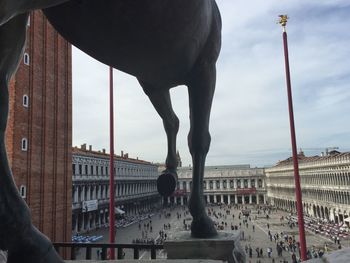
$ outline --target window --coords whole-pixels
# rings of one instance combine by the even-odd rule
[[[248,188],[248,180],[246,179],[244,179],[244,188]]]
[[[255,188],[255,179],[251,179],[251,187],[254,188]]]
[[[259,179],[258,182],[258,187],[261,188],[262,188],[262,179]]]
[[[29,65],[30,61],[29,54],[28,53],[24,53],[24,63],[25,65]]]
[[[22,185],[21,184],[19,191],[22,198],[26,198],[26,186]]]
[[[89,174],[88,169],[88,165],[85,165],[85,174],[88,175]]]
[[[223,188],[226,189],[227,187],[227,181],[225,179],[223,182]]]
[[[79,165],[79,169],[78,167],[79,171],[79,175],[82,175],[82,165]]]
[[[186,187],[186,182],[183,182],[183,188],[186,192],[187,185]]]
[[[28,142],[26,138],[22,138],[21,145],[22,152],[23,151],[27,151],[28,149]]]
[[[237,180],[237,188],[241,188],[241,180]]]
[[[24,107],[28,107],[29,105],[29,99],[28,95],[23,95],[23,105]]]
[[[72,164],[72,171],[74,175],[75,173],[76,165],[74,164]]]
[[[213,181],[209,181],[209,186],[212,191],[213,188]]]
[[[233,189],[234,188],[234,184],[233,180],[230,180],[230,188]]]
[[[203,183],[203,189],[206,189],[207,187],[207,182],[205,180]]]
[[[216,189],[220,189],[220,181],[218,179],[216,182]]]

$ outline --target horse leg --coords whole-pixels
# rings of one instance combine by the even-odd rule
[[[166,168],[159,177],[157,181],[157,187],[158,191],[161,195],[166,197],[171,195],[174,191],[176,187],[177,181],[177,174],[176,170],[178,165],[178,162],[176,154],[176,137],[179,127],[179,120],[175,114],[172,107],[169,89],[161,89],[155,88],[151,85],[145,83],[141,81],[139,81],[144,91],[149,98],[154,107],[162,119],[164,128],[167,136],[167,142],[168,150],[166,160]]]
[[[20,14],[28,12],[32,10],[47,8],[53,6],[54,6],[65,2],[69,0],[29,0],[31,1],[25,0],[0,0],[0,25],[4,24],[12,18]]]
[[[14,18],[0,27],[0,183],[1,187],[0,192],[0,249],[5,249],[12,246],[18,236],[12,236],[18,231],[23,231],[22,227],[30,225],[30,213],[28,208],[19,194],[16,186],[13,180],[7,157],[5,145],[5,133],[7,122],[9,107],[9,95],[8,84],[12,75],[16,70],[19,61],[22,56],[25,42],[26,32],[26,16],[22,15]]]
[[[13,18],[0,27],[0,187],[0,249],[4,250],[8,250],[8,263],[24,262],[31,263],[38,262],[57,263],[62,262],[54,250],[50,241],[32,225],[29,208],[19,194],[13,178],[7,157],[5,142],[5,133],[9,109],[9,91],[8,86],[11,76],[15,72],[20,59],[22,58],[26,35],[26,27],[28,14],[23,14]]]
[[[203,62],[196,65],[187,84],[189,92],[190,112],[190,131],[188,137],[188,142],[193,164],[192,186],[189,204],[189,210],[193,218],[191,226],[191,236],[199,238],[205,238],[217,235],[217,232],[213,222],[206,213],[205,206],[205,201],[203,195],[203,181],[206,155],[209,149],[211,139],[209,131],[209,121],[213,95],[214,95],[216,76],[215,62]]]

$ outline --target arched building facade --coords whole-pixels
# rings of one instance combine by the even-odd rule
[[[109,217],[109,155],[104,150],[101,152],[93,151],[91,145],[87,150],[85,144],[80,148],[74,147],[72,150],[73,187],[72,192],[72,229],[73,233],[80,233],[95,229],[108,223]],[[114,166],[115,180],[115,199],[116,211],[130,215],[135,215],[144,212],[161,205],[161,198],[157,191],[156,182],[158,175],[158,166],[148,162],[136,159],[132,159],[122,152],[120,156],[115,156]]]
[[[299,171],[301,182],[303,209],[305,214],[314,217],[337,223],[343,223],[345,218],[349,217],[350,209],[350,152],[341,153],[336,151],[333,151],[324,156],[319,156],[307,157],[301,152],[298,157],[299,161]],[[273,168],[266,169],[268,197],[269,202],[279,208],[295,212],[296,210],[294,175],[292,157],[276,164]]]
[[[226,165],[224,166],[209,166],[205,167],[204,184],[204,196],[206,203],[217,204],[217,203],[234,204],[265,204],[266,202],[265,173],[263,168],[250,168],[250,165]],[[167,203],[184,205],[188,202],[192,185],[192,167],[182,167],[178,169],[178,181],[177,188],[174,194],[166,200]]]

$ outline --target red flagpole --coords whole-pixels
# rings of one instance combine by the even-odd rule
[[[110,192],[109,213],[109,242],[111,243],[115,243],[115,204],[114,175],[114,120],[113,97],[113,68],[109,67],[110,89],[110,98],[109,96],[110,102],[110,165],[109,169],[110,175],[109,181],[110,187]],[[109,259],[115,259],[115,249],[111,247],[110,251],[110,255]]]
[[[300,180],[298,164],[297,149],[295,130],[294,119],[293,107],[291,85],[290,74],[289,61],[288,50],[287,35],[285,27],[288,18],[286,15],[282,15],[279,23],[283,26],[283,38],[285,61],[286,83],[287,86],[288,102],[289,109],[290,127],[293,158],[294,171],[295,187],[296,202],[298,219],[299,235],[300,247],[300,252],[301,260],[303,261],[307,260],[306,249],[306,244],[304,224],[303,214],[302,199],[302,194],[300,184]]]

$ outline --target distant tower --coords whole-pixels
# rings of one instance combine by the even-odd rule
[[[176,154],[177,155],[178,167],[182,167],[182,163],[181,158],[178,150]]]
[[[72,130],[72,98],[71,45],[61,37],[57,33],[48,22],[40,10],[32,13],[28,22],[27,43],[24,55],[17,72],[10,84],[10,113],[6,137],[8,155],[15,180],[20,193],[31,209],[33,224],[53,241],[71,241],[71,235],[72,161],[71,152]]]

